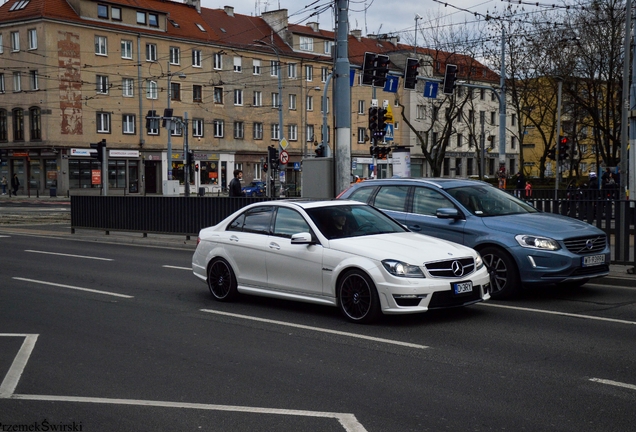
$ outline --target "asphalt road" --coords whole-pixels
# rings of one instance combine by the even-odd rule
[[[0,425],[65,426],[69,430],[185,431],[189,430],[312,431],[483,431],[487,430],[542,431],[634,431],[636,396],[636,287],[589,284],[578,290],[556,290],[552,287],[534,291],[515,301],[485,303],[467,308],[410,316],[384,317],[378,325],[364,326],[346,323],[336,309],[247,296],[231,304],[213,302],[205,285],[190,272],[191,250],[185,249],[53,239],[36,235],[0,234]]]

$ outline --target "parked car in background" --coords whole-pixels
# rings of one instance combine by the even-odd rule
[[[242,190],[245,194],[246,197],[260,197],[265,196],[265,191],[266,183],[262,181],[254,180],[250,184],[243,187]]]
[[[279,200],[252,204],[236,212],[215,226],[201,230],[192,262],[193,274],[207,283],[210,292],[217,301],[230,301],[241,293],[336,306],[349,321],[360,323],[372,322],[381,314],[409,314],[435,309],[469,305],[489,298],[490,278],[478,253],[472,249],[455,243],[410,232],[400,224],[373,207],[354,201],[293,201]]]
[[[485,182],[461,179],[422,178],[418,179],[387,179],[367,181],[353,185],[337,198],[361,201],[377,207],[413,231],[460,243],[476,249],[481,255],[490,272],[493,285],[493,297],[508,297],[517,294],[523,286],[543,285],[553,283],[574,286],[581,286],[591,279],[606,276],[609,272],[610,251],[607,237],[603,231],[587,223],[563,216],[540,212],[529,204]]]

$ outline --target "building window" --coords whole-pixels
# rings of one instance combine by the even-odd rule
[[[152,128],[150,127],[150,123],[147,119],[147,134],[150,135],[159,135],[159,128]],[[157,110],[152,110],[148,112],[148,116],[153,117],[159,117],[159,116],[156,111]]]
[[[365,101],[363,100],[359,100],[358,103],[358,114],[365,114]]]
[[[132,53],[133,48],[132,41],[128,40],[121,40],[121,57],[125,59],[132,59],[133,51]]]
[[[279,73],[279,69],[280,65],[278,61],[277,60],[274,60],[270,61],[270,75],[274,77],[278,77]]]
[[[97,127],[97,132],[100,133],[110,133],[110,113],[100,112],[98,112],[97,115],[96,123]]]
[[[290,94],[289,97],[289,110],[296,110],[297,108],[297,95],[295,94]]]
[[[147,25],[146,24],[146,16],[145,12],[143,12],[137,11],[136,14],[137,20],[137,24]]]
[[[32,50],[37,49],[38,46],[37,33],[36,29],[29,29],[28,32],[28,42],[29,48],[27,49]]]
[[[213,59],[213,68],[216,70],[221,70],[222,68],[222,55],[219,53],[215,53]]]
[[[125,134],[135,134],[135,115],[129,114],[123,114],[122,117],[122,133]]]
[[[217,104],[223,104],[223,88],[219,87],[214,87],[214,103]]]
[[[289,63],[288,66],[288,78],[292,79],[296,79],[297,77],[297,64],[295,63]]]
[[[496,112],[492,111],[490,117],[491,117],[490,121],[491,125],[496,125]]]
[[[516,114],[512,114],[511,117],[511,126],[515,126],[516,124]]]
[[[474,110],[469,110],[468,115],[468,123],[473,124],[475,120]]]
[[[193,102],[202,102],[202,86],[200,85],[193,85]]]
[[[203,137],[204,135],[204,120],[202,119],[193,119],[192,124],[192,131],[193,137]]]
[[[271,93],[272,105],[272,107],[277,108],[278,108],[280,103],[279,98],[279,93]]]
[[[329,69],[326,67],[322,67],[321,70],[321,82],[326,83],[327,79],[329,75]]]
[[[280,138],[280,127],[278,123],[275,123],[271,124],[271,139],[274,140],[279,140]]]
[[[0,109],[0,141],[5,142],[8,140],[8,130],[7,115],[7,111],[3,109]]]
[[[179,83],[171,82],[170,85],[170,98],[171,100],[180,101],[181,99],[180,92],[181,84]]]
[[[13,123],[14,141],[24,141],[24,112],[22,108],[17,108],[12,111],[13,117]]]
[[[238,122],[234,122],[234,138],[237,139],[243,139],[244,137],[244,122],[240,122],[236,121]]]
[[[121,8],[117,7],[111,7],[111,16],[112,20],[119,21],[121,21]]]
[[[21,73],[19,72],[14,72],[13,74],[13,78],[14,92],[18,92],[22,91],[21,86]]]
[[[242,106],[243,104],[243,90],[239,89],[235,89],[234,92],[234,105],[238,106]]]
[[[516,149],[517,145],[517,138],[516,136],[512,136],[511,139],[511,149],[514,150]]]
[[[36,70],[32,70],[29,72],[30,78],[30,89],[34,91],[39,90],[38,75],[38,71]]]
[[[253,106],[262,106],[262,92],[260,91],[254,91],[253,98]]]
[[[463,143],[463,135],[458,133],[457,135],[456,146],[459,147],[457,148],[462,147]]]
[[[20,50],[20,39],[19,32],[11,32],[11,47],[13,52],[21,51]]]
[[[181,136],[183,133],[183,129],[182,125],[183,125],[182,121],[182,117],[179,116],[175,116],[176,121],[175,122],[175,126],[173,130],[171,132],[171,136]]]
[[[358,136],[357,142],[360,143],[364,143],[365,141],[366,132],[366,128],[362,127],[358,127],[358,133],[357,138]]]
[[[147,99],[157,99],[158,97],[158,86],[157,82],[153,81],[148,81],[147,84],[146,95]]]
[[[98,4],[97,8],[98,16],[99,18],[103,18],[108,19],[109,15],[108,14],[108,6],[106,5]]]
[[[170,47],[169,52],[169,60],[170,64],[177,65],[181,64],[180,63],[180,48],[176,47]]]
[[[238,56],[235,56],[233,59],[233,71],[239,73],[243,72],[242,71],[242,58]]]
[[[192,53],[192,66],[195,67],[201,67],[202,65],[202,54],[201,50],[194,50],[193,48]]]
[[[99,94],[108,94],[109,87],[108,80],[108,76],[98,75],[96,77],[96,92]]]
[[[224,121],[222,120],[215,120],[213,121],[214,129],[214,137],[223,137],[224,135]]]
[[[423,105],[417,105],[416,110],[416,118],[419,119],[424,119],[425,115],[425,106]]]
[[[325,106],[325,100],[324,96],[321,96],[321,113],[324,112]],[[329,113],[329,103],[330,101],[328,96],[326,99],[326,113]]]
[[[146,45],[146,61],[156,62],[157,60],[157,45],[148,43]]]
[[[314,140],[314,125],[307,125],[306,130],[306,141],[309,142],[313,142]]]
[[[292,141],[297,141],[298,139],[298,129],[297,125],[288,125],[288,139]]]
[[[158,14],[153,13],[149,13],[148,16],[148,22],[149,26],[156,27],[160,26],[159,25],[159,23]]]
[[[3,54],[4,53],[3,36],[0,32],[0,54]]]
[[[0,73],[0,93],[5,93],[6,89],[5,88],[5,84],[4,73]]]
[[[313,52],[314,50],[314,42],[313,38],[305,37],[300,36],[300,50],[305,51]]]
[[[253,75],[260,75],[261,73],[261,60],[259,59],[254,59],[253,62]]]
[[[262,140],[263,138],[263,124],[258,122],[253,124],[253,138],[256,140]]]
[[[106,56],[107,54],[107,38],[103,36],[95,36],[95,54],[97,55],[101,55]]]
[[[306,99],[306,110],[309,111],[313,111],[313,96],[307,96]]]
[[[124,97],[133,97],[134,95],[134,79],[128,78],[123,78],[122,81],[122,93]]]
[[[306,81],[313,81],[313,66],[309,65],[306,65],[305,68],[305,73]]]
[[[485,100],[485,89],[481,88],[483,89],[480,89],[480,100]]]

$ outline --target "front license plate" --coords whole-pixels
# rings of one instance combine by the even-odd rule
[[[473,285],[472,281],[466,281],[468,282],[464,282],[452,283],[452,289],[454,294],[457,295],[473,292]]]
[[[596,255],[592,256],[586,256],[582,258],[582,266],[585,267],[600,265],[605,263],[605,255]]]

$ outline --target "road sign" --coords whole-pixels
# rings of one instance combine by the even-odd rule
[[[388,123],[386,126],[384,140],[387,141],[393,141],[394,139],[394,127],[393,123]]]
[[[394,121],[391,107],[387,100],[385,102],[384,107],[387,111],[385,115],[385,122],[388,123],[393,123],[393,121]]]
[[[386,79],[385,84],[383,90],[386,92],[397,93],[397,90],[399,82],[399,78],[396,76],[386,76]]]
[[[438,83],[426,81],[425,84],[423,96],[429,98],[433,98],[433,99],[437,98],[438,87]]]
[[[279,157],[280,163],[284,165],[288,163],[289,159],[289,154],[284,150],[283,149],[280,153]]]
[[[294,162],[293,165],[293,169],[296,171],[300,171],[301,167],[301,163],[299,162]]]
[[[285,139],[287,138],[283,138],[280,142],[280,146],[284,151],[289,146],[289,142]]]

